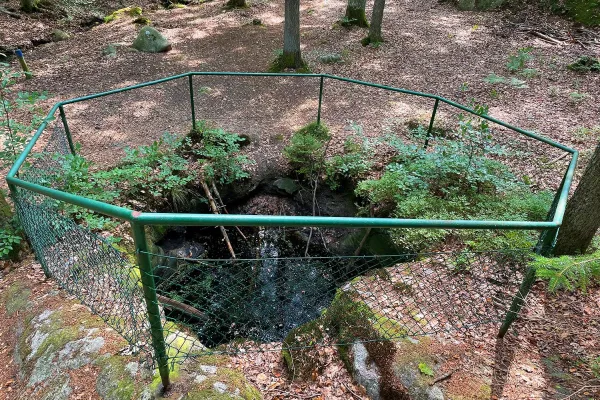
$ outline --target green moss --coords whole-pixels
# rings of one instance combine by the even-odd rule
[[[282,353],[290,378],[297,380],[306,380],[311,378],[313,372],[321,370],[324,366],[319,363],[318,358],[317,350],[314,346],[323,341],[323,320],[317,319],[300,326],[290,331],[284,340]]]
[[[19,311],[26,309],[28,304],[28,299],[31,293],[30,289],[25,287],[22,283],[17,282],[10,286],[6,291],[2,297],[2,300],[5,305],[6,311],[9,316],[14,314]]]
[[[142,15],[142,8],[138,6],[130,6],[132,7],[128,7],[117,10],[110,14],[104,17],[104,21],[105,23],[109,23],[116,20],[125,14],[133,17]]]
[[[263,398],[258,390],[253,386],[249,384],[243,374],[239,371],[230,368],[218,367],[215,375],[210,375],[203,382],[199,383],[191,390],[186,395],[185,399],[232,399],[231,393],[235,393],[239,389],[239,396],[246,400],[259,400]],[[217,381],[227,385],[227,392],[222,394],[216,391],[213,386]],[[215,365],[206,363],[206,358],[203,362],[197,361],[196,365]],[[192,365],[187,368],[193,370],[197,369]]]
[[[63,348],[66,344],[79,338],[81,334],[81,331],[78,327],[65,325],[62,317],[61,312],[57,311],[50,315],[47,322],[42,325],[39,329],[42,332],[48,334],[48,336],[38,348],[36,352],[33,356],[34,361],[48,351],[57,351]]]
[[[312,73],[309,67],[301,57],[300,54],[285,54],[281,53],[273,60],[267,72],[273,72],[275,73],[282,72],[288,69],[294,69],[298,73]],[[299,58],[298,60],[295,58]]]
[[[369,24],[366,15],[365,8],[358,8],[347,6],[345,17],[341,21],[341,25],[346,27],[350,26],[369,27]]]
[[[110,400],[127,400],[135,398],[138,391],[134,380],[130,372],[126,369],[126,365],[129,361],[126,357],[112,355],[112,356],[97,359],[96,363],[101,369],[96,381],[96,391],[103,399]]]

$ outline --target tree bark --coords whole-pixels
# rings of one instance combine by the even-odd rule
[[[346,22],[345,20],[344,25],[355,25],[361,27],[367,27],[369,26],[365,11],[366,5],[366,0],[348,0],[345,17],[346,17]]]
[[[20,5],[22,10],[25,12],[29,13],[35,11],[37,8],[36,0],[20,0]]]
[[[369,32],[368,38],[370,43],[378,43],[383,41],[381,30],[384,11],[385,4],[385,0],[375,0],[374,3],[373,10]]]
[[[246,0],[228,0],[228,1],[226,4],[227,7],[232,8],[243,8],[247,7]]]
[[[568,202],[562,226],[559,230],[557,241],[553,253],[555,256],[582,254],[586,251],[600,226],[600,142],[596,148],[582,177],[572,197]]]
[[[300,0],[285,0],[285,11],[284,34],[284,42],[283,53],[280,60],[281,66],[283,68],[300,68],[305,65],[301,57],[300,44]]]

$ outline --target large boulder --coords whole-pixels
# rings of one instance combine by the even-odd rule
[[[148,26],[144,26],[139,32],[137,37],[133,43],[133,48],[140,51],[150,53],[154,53],[165,52],[171,50],[171,45],[165,37],[155,29]]]

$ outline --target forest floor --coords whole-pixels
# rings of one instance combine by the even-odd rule
[[[365,30],[343,28],[336,23],[344,13],[343,0],[309,0],[301,2],[301,37],[303,54],[312,71],[437,94],[467,105],[472,98],[490,106],[489,114],[513,125],[536,132],[581,151],[578,177],[600,136],[600,74],[578,74],[566,68],[581,55],[600,55],[600,47],[569,41],[557,46],[520,30],[520,26],[568,36],[576,30],[570,22],[533,11],[459,12],[449,3],[401,0],[387,5],[383,25],[386,42],[377,48],[361,46]],[[221,0],[168,10],[147,2],[138,2],[153,25],[171,41],[173,50],[159,54],[140,53],[129,48],[139,29],[130,17],[84,29],[72,21],[36,15],[15,19],[0,12],[0,44],[5,47],[20,45],[36,78],[20,84],[18,89],[47,91],[53,96],[44,105],[48,108],[53,102],[191,71],[266,71],[277,50],[282,47],[283,3],[257,0],[248,9],[225,11]],[[504,342],[496,340],[491,326],[485,338],[470,342],[471,347],[457,354],[466,370],[456,372],[441,385],[465,387],[463,398],[482,398],[470,394],[461,374],[479,374],[491,387],[490,399],[580,399],[600,398],[599,366],[592,372],[593,360],[600,363],[600,289],[594,286],[587,294],[547,294],[544,283],[536,284],[522,316]],[[248,133],[253,139],[253,155],[272,165],[280,164],[282,146],[293,131],[314,118],[318,93],[318,80],[292,79],[195,77],[195,85],[204,89],[196,101],[197,118],[212,120],[233,131]],[[76,142],[82,143],[82,152],[100,166],[110,165],[121,156],[124,147],[151,143],[167,131],[178,131],[190,125],[187,82],[179,81],[64,107]],[[408,119],[428,120],[433,105],[431,101],[328,81],[324,90],[323,120],[339,135],[332,147],[341,146],[349,120],[364,127],[366,135],[376,136],[386,129],[400,129]],[[332,359],[327,372],[312,383],[288,383],[279,352],[238,360],[249,380],[262,390],[266,398],[342,398],[359,397],[340,362]],[[531,181],[532,189],[556,188],[570,159],[554,148],[531,141],[518,142],[525,155],[511,160],[512,170]],[[526,46],[532,48],[527,68],[537,69],[537,76],[527,77],[506,71],[507,58]],[[527,87],[519,88],[509,84],[492,84],[483,80],[492,73],[525,81]],[[68,40],[43,44],[55,28],[66,29],[72,36]],[[453,110],[440,108],[439,120],[448,123],[455,121]],[[327,64],[320,62],[321,55],[340,54],[342,62]],[[111,7],[111,2],[98,2],[97,7]],[[9,0],[4,7],[16,6],[16,0]],[[509,135],[505,130],[497,128],[498,136]],[[113,44],[114,52],[106,51]]]

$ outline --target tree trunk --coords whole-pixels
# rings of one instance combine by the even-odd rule
[[[379,43],[383,41],[381,30],[384,11],[385,4],[385,0],[375,0],[374,3],[373,10],[369,32],[368,39],[368,43]]]
[[[228,1],[226,4],[227,7],[232,8],[243,8],[247,7],[246,0],[228,0]]]
[[[345,17],[344,25],[354,25],[362,27],[368,27],[369,25],[366,16],[365,7],[366,9],[366,0],[348,0]]]
[[[35,11],[37,8],[36,0],[20,0],[20,5],[22,10],[29,13]]]
[[[281,57],[280,62],[282,68],[300,68],[305,65],[301,58],[300,43],[300,0],[285,0],[285,11],[284,34],[284,42],[283,53]]]
[[[569,201],[567,205],[563,223],[559,231],[556,245],[553,252],[555,256],[581,254],[586,251],[600,226],[600,142],[595,150],[583,175],[572,197]]]

